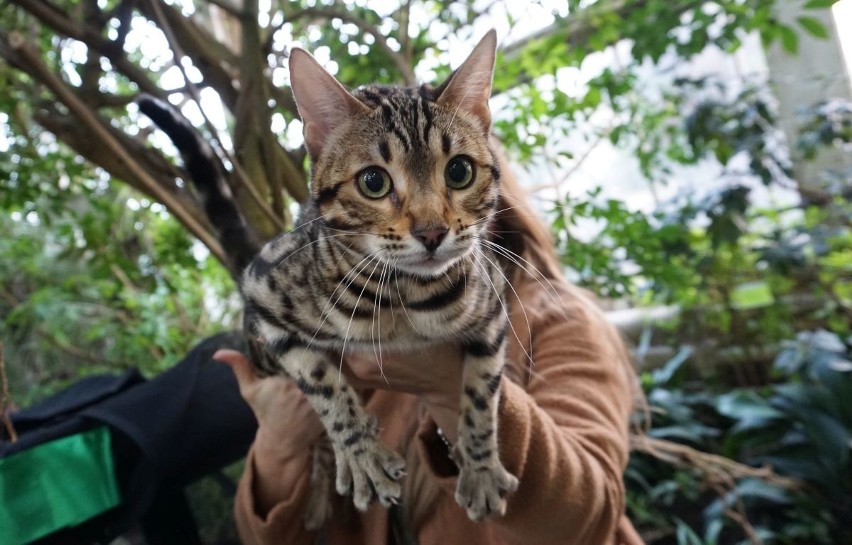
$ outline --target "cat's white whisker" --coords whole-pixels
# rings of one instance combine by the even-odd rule
[[[381,320],[381,309],[382,293],[385,276],[388,270],[388,264],[385,260],[379,279],[379,283],[375,298],[373,313],[375,318],[377,309],[378,313],[377,327],[379,332],[378,339],[378,353],[375,354],[376,356],[381,378],[389,385],[387,378],[384,374],[382,356],[382,348],[381,341],[382,337]],[[371,335],[373,336],[374,354],[375,352],[375,344],[376,344],[374,331],[371,323]]]
[[[306,244],[305,244],[289,253],[286,257],[275,264],[275,268],[280,268],[296,255],[305,249],[319,242],[319,240],[315,240]],[[335,238],[343,235],[331,235],[326,238]]]
[[[500,254],[529,275],[546,291],[556,299],[560,299],[561,297],[556,288],[550,280],[548,276],[543,273],[534,265],[520,255],[492,241],[484,239],[482,242],[489,246],[494,252]],[[563,310],[563,316],[568,319],[569,315],[563,305],[559,305]],[[541,278],[547,283],[547,287],[542,283]]]
[[[342,381],[342,370],[344,357],[347,344],[349,339],[349,335],[353,321],[362,297],[376,269],[381,262],[382,261],[374,257],[371,257],[371,261],[375,261],[376,263],[370,273],[364,286],[363,286],[355,303],[343,338],[343,346],[341,352],[339,367],[338,382]]]
[[[532,353],[532,336],[529,319],[523,302],[517,292],[508,278],[507,278],[502,269],[497,263],[494,263],[483,251],[482,257],[488,261],[492,266],[503,278],[507,286],[513,293],[518,303],[520,309],[524,316],[527,328],[527,337],[529,344],[529,351],[524,347],[524,351],[528,358],[528,361],[533,362]],[[520,339],[517,339],[520,345]],[[511,319],[509,323],[511,324]]]
[[[405,306],[404,299],[400,291],[399,286],[398,269],[394,268],[394,276],[397,292],[400,299],[400,304],[403,311],[408,321],[412,328],[418,335],[422,337],[422,333],[418,330],[411,318]]]
[[[467,283],[467,267],[463,266],[462,271],[464,283],[464,287],[465,297],[467,294],[467,288],[468,290]],[[466,262],[470,261],[472,264],[472,260],[469,255],[465,255],[462,261]],[[463,265],[463,263],[459,262]]]
[[[317,217],[305,222],[299,224],[290,232],[294,233],[314,223],[315,222],[323,220],[330,217],[330,213],[326,214],[318,215]]]
[[[494,284],[493,281],[488,273],[488,269],[484,264],[479,261],[479,255],[485,255],[481,253],[479,254],[474,254],[475,264],[480,271],[480,273],[491,287],[496,295],[508,322],[511,330],[514,336],[522,350],[527,357],[528,361],[532,361],[531,355],[527,351],[522,342],[510,319],[510,314],[501,294]]]
[[[327,322],[329,315],[326,311],[331,311],[337,304],[362,270],[361,265],[365,263],[365,269],[375,257],[375,252],[363,258],[350,269],[336,285],[330,293],[325,305],[320,314],[321,320],[313,335],[307,344],[307,347],[310,348],[323,325]],[[344,282],[347,284],[342,289],[329,310],[329,304],[332,298]]]

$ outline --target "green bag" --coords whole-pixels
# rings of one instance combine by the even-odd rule
[[[112,455],[110,430],[104,426],[44,443],[0,459],[0,545],[21,545],[51,534],[60,529],[81,523],[119,504],[120,496],[116,480]]]

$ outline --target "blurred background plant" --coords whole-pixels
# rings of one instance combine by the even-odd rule
[[[183,112],[217,151],[217,161],[254,233],[264,239],[289,226],[307,187],[301,128],[287,84],[286,51],[296,42],[314,53],[343,83],[440,81],[487,28],[496,27],[502,42],[493,98],[495,128],[552,232],[569,278],[599,294],[632,344],[651,419],[638,415],[633,457],[627,475],[630,514],[650,544],[849,543],[852,475],[852,336],[852,235],[850,231],[852,104],[829,0],[717,0],[706,2],[627,0],[405,2],[210,0],[10,0],[0,15],[0,330],[13,398],[24,406],[85,375],[135,366],[150,376],[170,367],[200,338],[237,325],[241,302],[234,295],[232,249],[219,244],[170,142],[132,104],[141,91],[169,101]],[[191,495],[206,543],[234,542],[222,480],[200,483]],[[852,3],[847,0],[833,7],[838,21]]]

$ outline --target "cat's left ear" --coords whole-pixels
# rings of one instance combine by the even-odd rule
[[[447,81],[438,88],[439,96],[437,103],[454,109],[458,108],[471,114],[478,119],[484,131],[490,131],[491,116],[488,104],[491,93],[497,43],[496,31],[492,29],[484,36],[461,66],[453,72]]]
[[[290,53],[289,66],[291,78],[291,87],[296,104],[304,125],[305,144],[310,156],[315,160],[320,154],[333,131],[356,115],[368,113],[369,109],[352,95],[307,52],[295,47]]]

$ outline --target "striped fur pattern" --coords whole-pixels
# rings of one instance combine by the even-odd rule
[[[460,471],[456,499],[473,520],[505,512],[506,498],[519,483],[499,462],[496,418],[508,323],[505,298],[506,272],[486,241],[499,194],[500,172],[488,141],[488,126],[476,108],[458,104],[459,71],[437,90],[426,86],[413,89],[373,86],[358,89],[344,108],[344,120],[313,119],[334,109],[327,104],[305,104],[316,97],[306,97],[296,80],[306,71],[327,89],[333,82],[305,52],[295,51],[291,63],[294,92],[306,125],[306,141],[312,160],[311,202],[305,206],[297,228],[267,244],[243,275],[242,290],[247,303],[245,325],[249,335],[263,344],[265,355],[255,362],[261,374],[285,374],[294,380],[318,414],[326,430],[336,462],[336,490],[341,494],[352,494],[357,509],[365,510],[374,499],[386,507],[399,502],[404,465],[401,457],[378,441],[376,420],[364,412],[357,394],[340,373],[344,352],[376,353],[423,350],[436,343],[458,342],[465,350],[458,443],[453,454]],[[330,514],[326,499],[313,497],[308,511],[308,527],[319,527]],[[313,480],[322,482],[324,456],[317,456]],[[494,35],[477,50],[490,49],[492,69]]]

